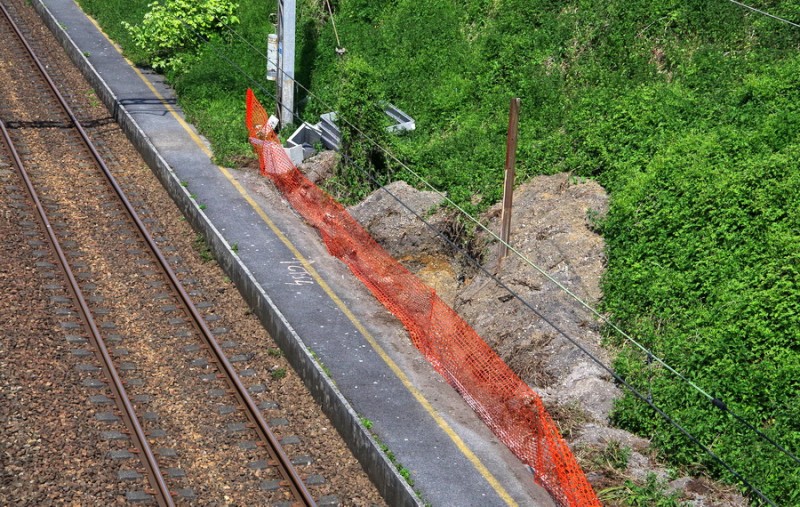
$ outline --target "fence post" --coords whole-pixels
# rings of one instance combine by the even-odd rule
[[[504,187],[503,198],[503,206],[501,218],[501,238],[503,242],[500,246],[500,260],[504,259],[508,254],[508,244],[510,237],[512,206],[515,175],[516,153],[517,148],[520,102],[520,98],[513,98],[510,103],[509,122],[507,137]]]

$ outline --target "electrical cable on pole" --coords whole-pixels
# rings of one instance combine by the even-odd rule
[[[337,43],[336,51],[337,55],[342,56],[346,53],[346,49],[342,46],[335,23],[333,11],[329,0],[325,0],[326,5],[330,16],[332,26]]]

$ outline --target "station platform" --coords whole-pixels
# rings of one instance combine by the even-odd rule
[[[315,231],[306,225],[291,209],[270,182],[251,169],[231,169],[214,165],[208,145],[185,120],[162,76],[131,66],[95,23],[83,13],[73,0],[35,0],[31,1],[195,229],[203,234],[220,264],[265,325],[390,505],[475,506],[555,506],[547,493],[535,484],[532,473],[496,438],[455,391],[438,375],[411,343],[403,327],[338,260],[330,256]],[[396,464],[401,465],[413,482],[413,489],[399,473]],[[392,451],[394,464],[382,449]],[[245,92],[241,89],[243,121]]]

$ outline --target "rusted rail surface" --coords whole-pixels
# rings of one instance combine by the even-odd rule
[[[3,15],[3,22],[9,25],[27,52],[32,62],[56,99],[73,129],[77,132],[96,167],[100,171],[127,213],[160,269],[166,277],[186,312],[191,316],[192,324],[207,345],[221,374],[225,376],[232,392],[238,400],[252,427],[257,433],[292,494],[294,502],[304,505],[313,506],[315,502],[253,400],[196,307],[108,168],[84,129],[5,7],[0,4]],[[173,499],[143,430],[100,332],[69,265],[67,258],[49,221],[46,212],[7,130],[5,124],[0,120],[4,142],[29,193],[36,206],[41,222],[56,253],[79,307],[82,318],[100,354],[106,375],[111,380],[118,407],[134,439],[134,444],[142,457],[154,495],[160,505],[174,505]]]
[[[142,458],[150,482],[153,487],[158,504],[164,506],[174,506],[173,500],[145,434],[110,355],[108,349],[96,324],[83,294],[51,225],[46,213],[26,171],[19,154],[10,137],[5,124],[0,118],[0,128],[5,146],[37,210],[37,216],[58,259],[60,266],[69,282],[69,288],[78,304],[80,316],[89,330],[93,344],[99,351],[102,357],[104,373],[113,382],[111,387],[118,407],[128,428],[132,435],[134,444]]]

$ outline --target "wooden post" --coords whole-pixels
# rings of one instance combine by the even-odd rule
[[[508,253],[508,248],[507,244],[510,239],[512,205],[515,176],[516,152],[517,148],[520,102],[520,98],[513,98],[510,103],[509,120],[509,124],[507,136],[504,189],[503,198],[503,208],[501,218],[501,238],[503,242],[500,246],[500,260],[504,259]]]

